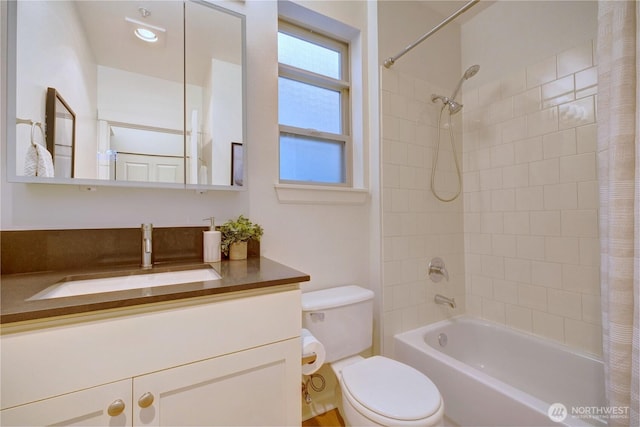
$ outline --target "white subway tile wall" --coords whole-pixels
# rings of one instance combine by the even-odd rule
[[[597,74],[592,41],[558,54],[475,89],[464,91],[463,129],[464,151],[464,215],[465,269],[468,313],[498,322],[596,354],[601,354],[598,218],[598,193],[596,155],[596,118]]]
[[[381,76],[382,96],[382,156],[383,258],[384,262],[382,308],[383,353],[392,355],[394,334],[465,312],[464,229],[462,194],[455,202],[443,203],[435,199],[429,189],[432,163],[438,132],[437,123],[442,104],[431,102],[431,94],[448,94],[450,89],[436,87],[428,82],[393,70],[384,69]],[[472,188],[502,189],[502,176],[497,168],[512,162],[513,148],[488,150],[473,158],[477,165],[475,170],[488,170],[488,176],[465,176],[465,187]],[[457,191],[457,180],[446,115],[443,114],[436,186],[442,196],[451,197]],[[445,261],[450,279],[435,283],[429,280],[427,272],[429,259],[439,256]],[[457,114],[452,121],[458,159],[462,169],[462,114]],[[511,100],[493,108],[494,120],[498,121],[512,114]],[[457,306],[455,310],[433,303],[434,296],[439,293],[456,299]],[[489,277],[501,274],[502,264],[500,257],[494,256],[486,262]],[[502,217],[477,218],[479,228],[481,224],[491,230],[502,222]],[[500,99],[500,86],[486,88],[482,96],[483,100]],[[489,299],[485,305],[487,312],[500,316],[501,310]],[[478,198],[478,210],[491,206],[491,201]],[[491,238],[477,244],[486,246],[487,255],[491,255]],[[496,195],[496,201],[509,205],[508,196],[503,201]],[[476,90],[475,104],[480,105],[480,98]],[[464,107],[475,105],[471,100]]]

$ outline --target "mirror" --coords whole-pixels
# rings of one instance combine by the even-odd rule
[[[188,134],[187,139],[187,167],[189,171],[187,182],[205,185],[212,183],[220,185],[230,185],[230,174],[232,162],[232,143],[244,141],[244,120],[243,81],[243,49],[239,46],[234,47],[229,45],[229,40],[244,40],[244,27],[227,15],[203,8],[200,3],[188,2],[185,5],[185,20],[189,23],[185,29],[186,61],[185,69],[187,85],[186,101],[187,109],[186,114]],[[197,152],[197,157],[191,154]]]
[[[15,79],[15,108],[7,108],[16,124],[14,135],[9,134],[8,171],[14,171],[13,181],[71,183],[106,185],[178,187],[231,186],[231,176],[233,143],[243,143],[245,134],[244,91],[245,20],[242,15],[205,1],[25,1],[9,2],[9,22],[14,22],[15,44],[9,51],[9,63],[15,63],[15,69],[8,72],[9,79]],[[24,124],[31,122],[46,123],[47,147],[53,158],[55,178],[27,177],[24,170],[25,156],[30,142],[31,128]],[[57,98],[56,109],[48,111],[48,98]],[[50,87],[57,95],[47,95]]]

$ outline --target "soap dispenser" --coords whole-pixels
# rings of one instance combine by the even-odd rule
[[[210,226],[209,230],[203,232],[203,256],[204,262],[219,262],[221,259],[221,232],[215,230],[215,221],[214,217],[203,219],[206,221],[210,221]]]

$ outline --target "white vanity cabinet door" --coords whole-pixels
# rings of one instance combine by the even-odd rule
[[[275,426],[300,425],[300,405],[299,392],[300,370],[300,339],[291,339],[285,341],[194,363],[139,377],[134,378],[134,426]]]
[[[132,426],[132,400],[131,379],[120,381],[71,393],[0,411],[0,425],[7,426],[110,426],[114,427],[127,426]],[[110,410],[113,415],[109,414]]]

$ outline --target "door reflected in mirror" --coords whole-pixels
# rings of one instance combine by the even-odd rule
[[[56,172],[54,181],[74,183],[74,179],[135,183],[189,186],[228,185],[231,168],[231,142],[244,142],[244,17],[211,4],[199,1],[19,1],[10,5],[16,8],[15,66],[16,92],[15,117],[19,119],[50,123],[45,106],[48,86],[63,94],[66,107],[75,114],[75,142],[63,159],[50,148]],[[16,123],[14,169],[17,180],[26,175],[24,169],[25,155],[30,142],[30,127]],[[47,125],[46,131],[48,140],[53,127]]]

